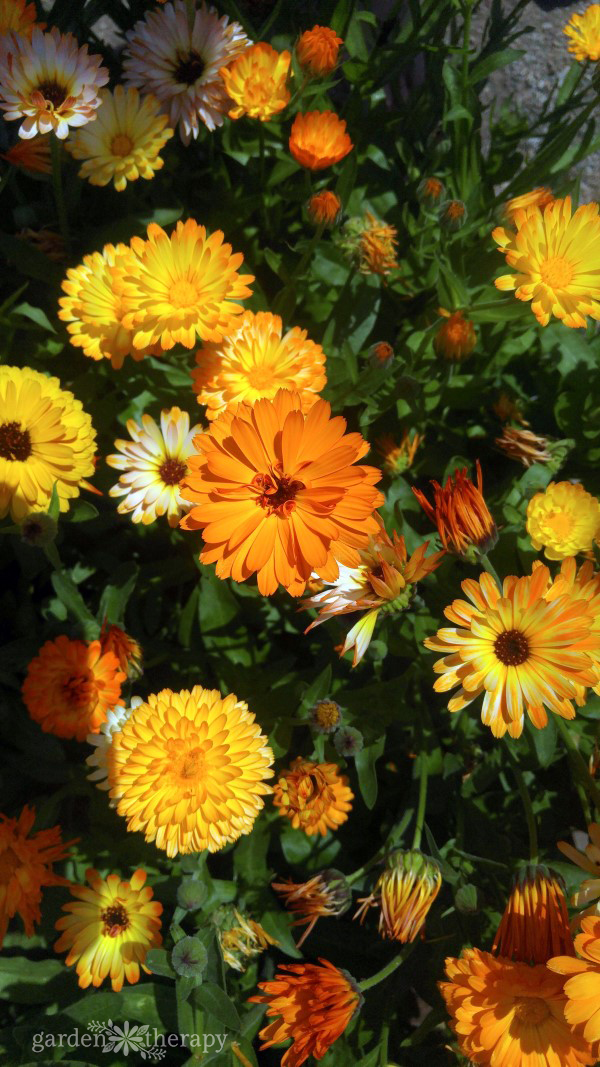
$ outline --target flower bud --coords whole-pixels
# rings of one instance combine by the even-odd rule
[[[179,907],[190,912],[195,911],[201,908],[207,897],[207,890],[205,884],[190,878],[186,878],[180,883],[177,889],[177,902]]]
[[[332,228],[336,226],[339,221],[342,210],[342,204],[340,198],[332,190],[323,190],[313,194],[309,199],[306,206],[309,217],[312,223],[317,227],[322,225],[328,228]]]
[[[33,512],[26,517],[21,524],[21,540],[32,547],[44,548],[55,540],[58,530],[58,524],[48,513],[42,512],[37,513]]]
[[[207,951],[203,943],[199,938],[186,936],[179,940],[173,949],[171,957],[171,964],[178,975],[187,978],[201,978],[206,968],[208,961]]]
[[[333,741],[334,746],[339,755],[347,758],[356,756],[362,750],[364,745],[363,736],[360,731],[349,726],[345,726],[336,731]]]
[[[450,231],[456,231],[462,228],[467,218],[467,210],[464,202],[457,200],[448,200],[440,205],[440,211],[439,220],[442,227]]]

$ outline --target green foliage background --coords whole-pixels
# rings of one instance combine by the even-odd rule
[[[367,998],[361,1014],[322,1062],[327,1067],[457,1063],[436,985],[443,975],[443,959],[470,943],[488,948],[515,870],[528,856],[527,831],[506,748],[480,724],[477,707],[452,717],[433,689],[432,656],[421,645],[474,568],[451,557],[423,584],[409,613],[380,624],[365,660],[355,671],[333,651],[347,628],[336,620],[304,637],[307,618],[285,593],[262,599],[253,584],[224,583],[197,561],[199,539],[158,523],[136,528],[106,494],[116,475],[101,460],[95,480],[105,497],[83,494],[59,524],[60,568],[11,533],[2,537],[0,672],[5,693],[0,712],[3,811],[13,816],[25,802],[36,805],[38,828],[61,823],[65,838],[79,838],[64,873],[80,882],[88,865],[127,876],[140,864],[164,907],[164,934],[199,931],[210,957],[203,986],[175,990],[167,953],[154,960],[157,973],[120,993],[82,991],[53,950],[55,920],[68,891],[46,891],[41,926],[31,940],[13,923],[0,960],[3,1063],[127,1064],[124,1055],[62,1050],[31,1055],[34,1032],[67,1032],[96,1018],[148,1023],[165,1032],[186,1032],[201,1015],[206,1033],[228,1031],[252,1064],[278,1065],[282,1052],[256,1053],[262,1009],[245,1003],[259,979],[272,975],[277,961],[300,958],[286,915],[269,886],[274,874],[301,880],[330,865],[350,874],[391,843],[410,847],[421,765],[426,760],[429,779],[424,846],[441,861],[445,883],[427,923],[427,935],[399,970]],[[256,122],[231,122],[185,149],[175,136],[162,153],[167,163],[152,182],[131,183],[123,194],[83,183],[72,160],[64,167],[72,263],[102,246],[191,215],[211,230],[220,228],[257,278],[249,308],[273,310],[323,344],[328,356],[326,399],[369,439],[410,426],[427,438],[410,472],[384,482],[386,523],[414,548],[432,533],[409,488],[481,459],[487,500],[502,533],[490,558],[500,575],[528,573],[535,555],[523,526],[527,500],[556,474],[557,465],[522,468],[494,449],[499,424],[491,409],[502,390],[517,399],[535,431],[565,441],[559,478],[579,478],[596,495],[600,490],[600,340],[595,332],[538,326],[529,309],[492,286],[503,262],[489,236],[505,199],[541,184],[578,197],[572,166],[600,146],[595,130],[596,95],[580,64],[573,64],[539,117],[505,106],[483,116],[480,96],[489,75],[528,48],[515,26],[522,2],[509,13],[495,0],[480,49],[467,47],[470,0],[415,0],[395,4],[385,22],[354,0],[266,4],[219,1],[218,10],[242,21],[250,37],[284,48],[315,23],[332,26],[344,37],[347,59],[332,79],[310,83],[296,109],[331,106],[346,119],[356,150],[311,185],[336,189],[347,217],[370,210],[398,229],[400,268],[386,282],[353,272],[328,234],[316,242],[303,210],[310,181],[287,152],[291,114],[266,125],[262,162]],[[94,637],[105,614],[135,636],[144,648],[145,676],[132,689],[138,695],[202,684],[246,699],[270,739],[280,768],[298,754],[339,758],[302,723],[315,700],[331,694],[364,737],[365,748],[346,768],[357,797],[351,817],[337,834],[311,841],[276,815],[269,802],[250,837],[214,856],[169,860],[126,827],[84,775],[87,746],[45,735],[29,718],[19,695],[26,667],[45,640],[60,635]],[[0,312],[3,360],[55,374],[92,415],[100,457],[110,453],[127,420],[175,404],[201,418],[188,377],[193,354],[181,350],[113,372],[71,347],[56,312],[63,269],[17,237],[21,228],[56,224],[51,182],[10,172],[4,184],[0,251],[9,263]],[[576,777],[552,722],[542,733],[529,729],[511,747],[533,798],[544,855],[574,888],[576,869],[560,861],[555,842],[584,824]],[[374,916],[361,928],[348,913],[338,920],[322,920],[303,948],[306,958],[325,957],[363,980],[393,959],[396,947],[379,939]],[[217,903],[235,901],[282,943],[239,976],[222,971],[209,918]],[[105,13],[125,32],[147,10],[144,0],[56,0],[47,21],[104,54],[114,85],[120,78],[120,57],[97,38],[92,26]],[[454,371],[432,352],[438,306],[465,309],[479,331],[475,353]],[[449,195],[464,200],[469,215],[463,229],[450,234],[418,203],[417,186],[429,174],[443,178]],[[596,740],[600,701],[593,696],[569,729],[586,761]],[[176,889],[185,874],[206,886],[204,907],[189,918],[176,908]],[[380,339],[394,343],[395,361],[385,371],[371,368],[366,350]],[[521,146],[534,129],[541,143],[529,160]],[[200,1060],[218,1067],[236,1062],[228,1051]],[[194,1063],[184,1051],[172,1051],[168,1064]],[[15,124],[5,124],[0,136],[13,143]],[[483,121],[489,122],[489,145],[482,151]],[[355,884],[359,892],[372,884],[371,872]]]

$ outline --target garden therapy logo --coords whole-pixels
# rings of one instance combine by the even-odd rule
[[[167,1049],[182,1048],[196,1049],[203,1054],[210,1052],[223,1052],[228,1034],[164,1033],[148,1024],[138,1025],[125,1021],[120,1025],[110,1019],[106,1022],[93,1020],[87,1024],[87,1032],[76,1028],[69,1033],[38,1033],[33,1036],[32,1051],[37,1054],[51,1048],[100,1048],[105,1053],[120,1053],[125,1056],[131,1053],[135,1056],[140,1056],[143,1060],[160,1061],[166,1056]]]
[[[150,1028],[148,1024],[130,1026],[129,1022],[125,1021],[122,1028],[109,1019],[107,1023],[96,1021],[90,1022],[87,1028],[94,1034],[102,1035],[105,1039],[102,1046],[104,1052],[120,1052],[127,1056],[130,1051],[140,1053],[142,1059],[148,1059],[159,1060],[166,1055],[165,1045],[151,1044]]]

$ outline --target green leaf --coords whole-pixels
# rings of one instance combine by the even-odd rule
[[[165,977],[175,979],[176,975],[174,970],[170,963],[168,954],[165,949],[152,949],[147,952],[145,963],[152,973]]]
[[[139,568],[134,564],[127,563],[116,572],[112,583],[106,586],[100,599],[98,617],[102,623],[105,619],[112,624],[119,624],[123,621],[127,604],[135,588],[139,572]]]
[[[6,998],[16,1004],[40,1004],[53,1001],[56,995],[56,988],[52,988],[55,980],[60,977],[67,977],[63,960],[46,959],[40,962],[23,957],[0,957],[0,997]]]
[[[204,568],[200,580],[200,593],[198,605],[198,614],[201,632],[208,633],[224,628],[239,612],[239,604],[231,591],[229,583],[218,578],[213,568]]]
[[[527,720],[528,735],[538,760],[541,767],[545,768],[551,765],[554,760],[557,744],[558,736],[553,714],[548,715],[548,725],[542,729],[537,729]]]
[[[90,501],[79,499],[73,503],[70,509],[68,517],[70,522],[77,523],[90,521],[98,517],[99,513],[98,509]]]
[[[53,333],[57,332],[42,309],[33,306],[26,302],[24,302],[13,309],[13,313],[21,315],[29,319],[38,325],[43,329]]]
[[[369,809],[373,808],[377,799],[378,785],[375,766],[377,761],[383,753],[385,746],[385,735],[372,744],[364,748],[355,756],[355,761],[361,793],[365,804]]]
[[[238,1032],[241,1028],[241,1021],[232,999],[215,983],[205,982],[194,990],[193,997],[194,1001],[226,1026],[228,1030]]]
[[[70,576],[64,571],[54,571],[51,577],[53,587],[59,599],[67,610],[81,625],[87,640],[94,640],[98,638],[100,631],[100,625],[88,609],[77,587]]]
[[[489,77],[495,71],[503,68],[511,64],[527,53],[521,49],[508,48],[493,53],[480,60],[473,68],[470,72],[469,79],[469,83],[473,86]]]

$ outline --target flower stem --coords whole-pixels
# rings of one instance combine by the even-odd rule
[[[402,965],[414,949],[414,943],[409,945],[373,976],[364,980],[358,984],[362,993],[382,982]]]
[[[481,553],[477,553],[477,557],[481,565],[495,580],[500,588],[501,590],[503,584],[496,570],[486,554]]]
[[[531,863],[536,864],[539,860],[539,852],[536,817],[534,813],[530,795],[517,761],[510,749],[510,741],[506,745],[506,750],[516,782],[519,793],[523,804],[528,830],[530,859]]]
[[[425,815],[426,809],[427,790],[428,782],[428,772],[426,754],[421,751],[421,762],[419,782],[419,793],[416,820],[412,846],[413,849],[418,849],[420,846]]]
[[[231,1046],[231,1050],[234,1055],[242,1066],[243,1067],[252,1067],[251,1063],[245,1055],[241,1050],[237,1042],[233,1042]]]
[[[575,774],[579,794],[587,823],[591,822],[591,814],[589,805],[587,801],[587,795],[591,799],[596,809],[600,810],[600,792],[587,766],[565,721],[559,715],[555,715],[555,723],[562,737]]]
[[[60,231],[67,251],[69,246],[69,237],[68,222],[63,190],[62,177],[61,157],[62,153],[62,144],[58,137],[53,133],[51,139],[52,179],[55,202],[58,218]]]

